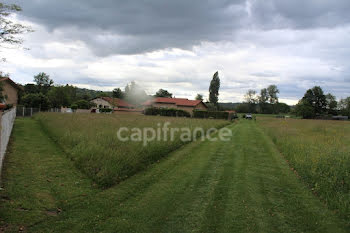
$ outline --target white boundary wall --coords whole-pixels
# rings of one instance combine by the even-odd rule
[[[16,116],[16,107],[12,108],[12,109],[2,113],[0,113],[1,123],[0,145],[0,176],[3,163],[4,158],[9,140],[12,130],[13,126]]]

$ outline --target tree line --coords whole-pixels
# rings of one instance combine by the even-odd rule
[[[123,99],[137,106],[153,97],[165,97],[172,98],[173,94],[164,89],[159,89],[153,96],[147,95],[140,85],[133,81],[125,86],[124,91],[120,88],[116,88],[111,92],[98,91],[75,87],[71,85],[54,85],[54,82],[48,74],[42,72],[34,76],[34,84],[27,84],[23,86],[23,90],[19,94],[19,104],[28,107],[39,108],[44,111],[50,108],[70,107],[74,109],[89,109],[95,105],[89,101],[97,97],[111,97]],[[303,97],[296,106],[290,106],[284,103],[280,103],[278,94],[281,93],[276,85],[269,85],[268,87],[261,89],[259,93],[251,89],[246,92],[243,103],[238,104],[234,109],[239,113],[255,113],[270,114],[289,113],[294,114],[303,118],[321,118],[334,115],[339,115],[350,116],[350,97],[343,98],[338,101],[332,93],[325,94],[322,88],[317,86],[307,90]],[[218,100],[220,84],[220,79],[217,71],[210,82],[209,89],[209,98],[206,102],[210,110],[227,110],[219,104]],[[197,93],[196,100],[203,100],[203,95]],[[0,77],[7,77],[5,74],[1,73]]]
[[[276,85],[269,85],[268,87],[261,89],[259,95],[256,90],[249,89],[245,94],[243,103],[239,104],[235,107],[235,110],[240,113],[251,113],[272,114],[287,113],[291,111],[290,106],[284,103],[280,103],[278,95],[280,92]]]
[[[338,102],[336,98],[332,93],[325,94],[323,90],[320,86],[315,86],[312,88],[307,90],[302,99],[299,101],[294,110],[295,114],[302,117],[307,119],[318,118],[325,118],[336,115],[341,115],[350,117],[350,97],[340,99]]]
[[[53,108],[70,107],[74,109],[89,109],[94,105],[90,101],[91,98],[99,96],[106,96],[109,94],[101,91],[94,91],[85,89],[81,89],[70,85],[54,85],[54,81],[50,77],[48,74],[42,72],[34,76],[34,84],[29,84],[23,85],[23,90],[19,92],[19,105],[22,105],[28,107],[38,108],[44,111],[48,110],[49,108]]]

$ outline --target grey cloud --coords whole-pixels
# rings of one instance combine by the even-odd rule
[[[264,28],[280,28],[284,27],[299,28],[332,27],[339,25],[349,24],[350,20],[349,9],[350,11],[350,1],[346,0],[306,0],[266,0],[262,1],[258,0],[251,0],[251,6],[252,18],[254,18],[254,23]]]
[[[95,53],[101,56],[117,53],[122,54],[135,54],[167,48],[189,48],[203,41],[215,41],[230,38],[234,29],[242,26],[242,19],[246,17],[245,0],[232,1],[222,0],[215,0],[204,1],[200,0],[188,1],[183,0],[175,1],[153,0],[148,1],[124,0],[115,1],[109,0],[100,1],[94,0],[80,0],[72,1],[64,0],[58,1],[54,0],[38,1],[31,1],[19,2],[23,7],[23,15],[30,20],[45,26],[49,31],[60,30],[64,36],[75,40],[78,39],[86,42]]]
[[[179,48],[190,49],[194,46],[206,41],[214,42],[238,40],[236,32],[240,30],[245,30],[257,27],[267,30],[286,27],[299,28],[322,27],[341,25],[350,23],[350,1],[346,0],[329,1],[323,0],[237,0],[233,1],[223,0],[194,0],[190,1],[182,0],[173,1],[157,0],[140,1],[136,0],[105,0],[101,1],[95,0],[39,0],[27,1],[11,0],[23,6],[24,11],[21,13],[28,19],[44,26],[50,31],[60,31],[63,39],[79,40],[84,41],[94,53],[100,56],[107,56],[113,54],[136,54],[168,48]]]

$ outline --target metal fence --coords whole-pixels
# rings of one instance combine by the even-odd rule
[[[17,106],[17,111],[16,113],[17,117],[30,117],[39,112],[44,112],[38,108],[34,108],[21,106]],[[51,108],[51,109],[44,111],[47,112],[61,112],[61,109],[59,108]]]

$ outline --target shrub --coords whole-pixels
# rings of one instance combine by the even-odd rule
[[[188,117],[192,116],[186,111],[180,109],[164,108],[159,108],[151,107],[153,108],[149,108],[145,109],[144,114],[147,115],[157,115],[164,116],[181,117]]]
[[[6,106],[4,110],[7,110],[13,108],[13,104],[6,104]]]
[[[108,113],[112,112],[112,109],[108,108],[101,108],[99,109],[100,113]]]
[[[151,107],[153,108],[147,108],[144,110],[144,114],[147,115],[160,115],[159,112],[159,108],[155,108]]]
[[[198,110],[194,110],[193,113],[193,117],[198,118],[209,118],[209,116],[208,111]]]
[[[221,119],[228,119],[229,115],[229,113],[228,112],[220,111],[208,111],[198,110],[194,110],[193,113],[193,117],[198,118],[204,118]]]
[[[78,105],[76,104],[72,104],[70,108],[74,110],[78,109]]]
[[[38,94],[27,94],[22,97],[21,102],[25,107],[28,107],[39,108],[44,111],[49,109],[50,105],[50,101],[49,101],[48,97],[41,93],[36,93]]]

